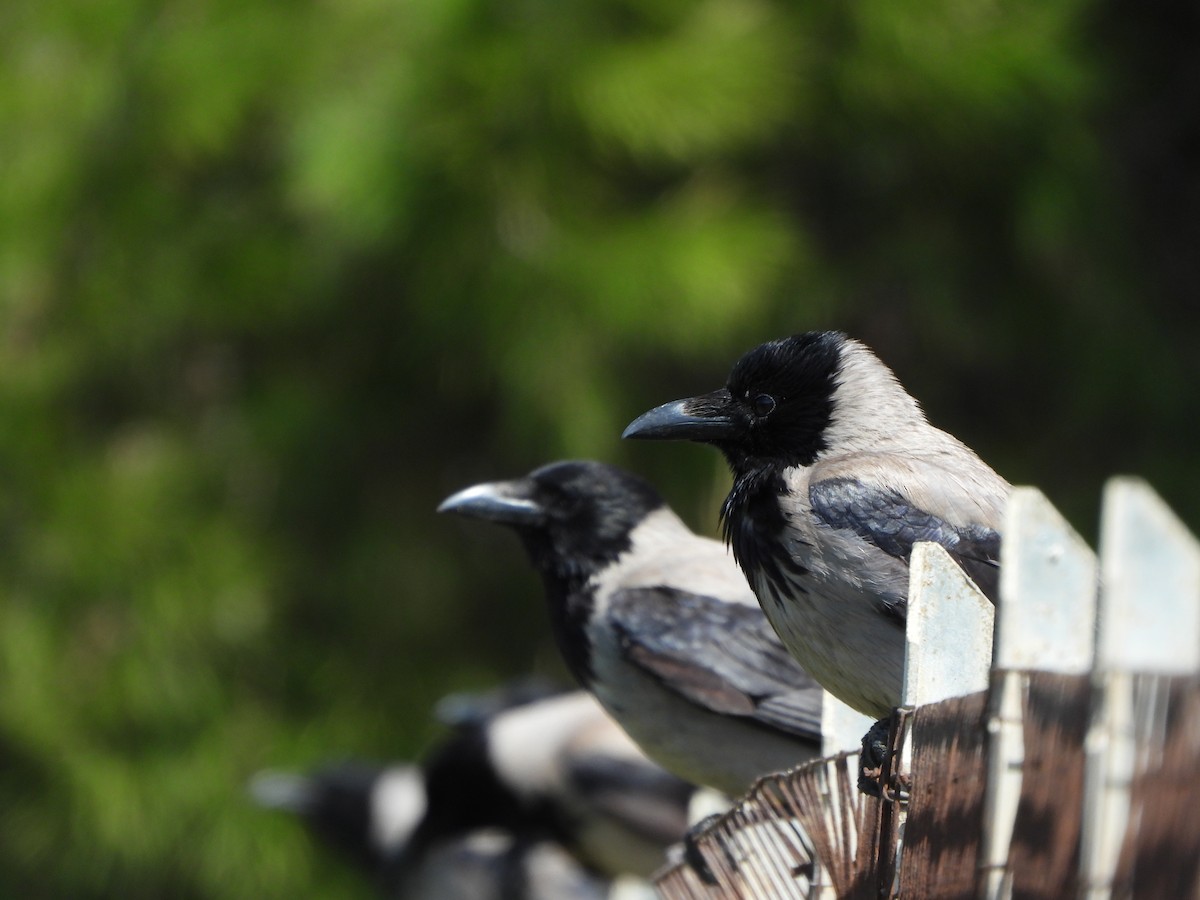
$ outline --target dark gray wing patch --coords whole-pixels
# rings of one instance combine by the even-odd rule
[[[978,525],[957,526],[913,504],[897,491],[880,489],[851,478],[834,478],[811,484],[809,490],[810,505],[816,518],[830,527],[849,529],[887,554],[908,562],[914,544],[921,541],[935,542],[946,549],[989,599],[995,602],[998,596],[1000,536],[995,530]]]
[[[664,586],[615,591],[607,612],[625,659],[652,676],[667,688],[715,712],[743,717],[759,724],[817,742],[820,738],[821,689],[788,653],[759,609]]]

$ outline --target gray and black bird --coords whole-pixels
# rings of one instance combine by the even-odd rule
[[[492,700],[464,712],[464,700],[455,698],[453,730],[417,765],[374,765],[357,762],[336,763],[307,776],[273,772],[260,773],[250,782],[251,795],[263,806],[288,810],[301,817],[318,839],[342,853],[395,894],[424,896],[412,886],[438,882],[438,859],[475,860],[480,878],[489,870],[525,877],[526,848],[542,846],[538,859],[555,860],[554,846],[570,852],[592,876],[648,875],[662,864],[667,848],[684,837],[694,787],[650,761],[588,693],[574,691],[498,709],[488,709]],[[483,850],[498,847],[508,848],[492,860]]]
[[[766,614],[793,655],[829,691],[851,707],[874,717],[886,716],[899,702],[902,686],[910,554],[915,542],[930,541],[942,545],[993,602],[997,599],[1001,520],[1011,486],[959,440],[929,424],[919,405],[869,348],[839,332],[809,332],[766,343],[747,352],[733,367],[725,387],[704,395],[664,404],[635,419],[624,431],[624,438],[692,440],[713,445],[724,454],[735,479],[721,511],[724,534]]]
[[[554,638],[569,669],[583,687],[592,692],[651,758],[687,779],[737,796],[759,776],[789,768],[820,755],[821,690],[814,680],[791,658],[762,613],[746,580],[721,542],[694,534],[646,481],[616,467],[593,461],[567,461],[544,466],[521,478],[475,485],[451,496],[438,509],[502,524],[515,530],[543,581]]]
[[[264,772],[254,777],[249,788],[255,800],[265,807],[287,811],[300,817],[319,841],[338,852],[374,882],[383,896],[413,900],[606,900],[609,880],[583,866],[558,842],[543,830],[522,834],[501,827],[468,827],[428,839],[416,853],[410,843],[428,807],[423,771],[417,765],[375,765],[359,762],[334,763],[306,776],[280,772]]]

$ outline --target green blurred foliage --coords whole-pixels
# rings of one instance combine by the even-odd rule
[[[474,480],[511,475],[566,454],[619,461],[654,478],[695,527],[712,532],[725,478],[715,454],[697,447],[621,446],[621,426],[651,404],[718,385],[739,352],[766,338],[814,327],[842,327],[874,345],[932,413],[1015,481],[1037,483],[1091,536],[1103,477],[1120,470],[1145,474],[1193,525],[1200,524],[1200,482],[1194,479],[1198,255],[1195,14],[1113,0],[791,3],[762,0],[423,0],[297,5],[267,0],[14,5],[0,12],[0,568],[0,894],[80,898],[366,896],[367,889],[309,846],[297,827],[248,807],[243,780],[262,765],[304,767],[331,756],[411,757],[436,733],[427,713],[437,695],[532,670],[558,672],[535,583],[510,536],[433,515],[438,499]]]

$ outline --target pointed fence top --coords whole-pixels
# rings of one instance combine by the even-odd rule
[[[1185,673],[1200,670],[1200,543],[1145,481],[1131,477],[1114,477],[1107,483],[1104,493],[1100,545],[1102,584],[1095,668],[1102,671],[1122,670],[1164,674]]]
[[[910,580],[906,630],[907,646],[902,706],[916,706],[984,690],[987,686],[992,653],[994,606],[939,544],[922,542],[914,546],[910,563]]]
[[[1001,549],[1000,602],[996,625],[994,665],[1003,670],[1021,669],[1080,674],[1090,670],[1093,661],[1097,596],[1097,557],[1041,492],[1033,487],[1015,487],[1008,501]]]

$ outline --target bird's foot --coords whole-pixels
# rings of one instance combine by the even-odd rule
[[[860,756],[860,773],[858,781],[859,790],[864,794],[877,797],[882,795],[881,782],[884,764],[887,760],[889,751],[890,718],[883,718],[874,723],[863,738]]]

